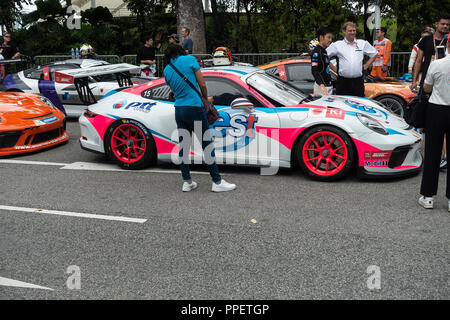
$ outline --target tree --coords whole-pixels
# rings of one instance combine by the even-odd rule
[[[17,19],[20,15],[20,11],[24,5],[29,5],[31,2],[31,0],[2,0],[2,3],[0,7],[0,28],[2,32],[8,30],[12,30]]]
[[[203,6],[202,0],[178,0],[177,7],[177,14],[178,34],[181,34],[181,28],[186,27],[190,29],[191,33],[191,37],[194,43],[193,53],[206,53],[205,23],[204,17]]]

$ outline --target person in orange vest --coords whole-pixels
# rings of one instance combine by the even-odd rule
[[[373,64],[371,73],[370,75],[374,77],[379,77],[383,79],[386,78],[388,71],[388,66],[390,65],[391,47],[391,41],[385,37],[387,29],[384,27],[379,28],[381,29],[377,29],[377,40],[373,43],[374,48],[378,51],[377,57]]]

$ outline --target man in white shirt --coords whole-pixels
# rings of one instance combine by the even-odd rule
[[[327,49],[327,53],[329,57],[337,56],[339,60],[338,78],[336,85],[336,94],[341,95],[359,96],[364,98],[364,87],[363,70],[367,70],[377,57],[378,52],[369,42],[360,39],[356,39],[356,25],[351,22],[346,22],[342,29],[346,38],[331,44]],[[368,55],[370,58],[363,66],[363,61],[364,55]]]
[[[420,192],[422,196],[419,200],[419,204],[426,208],[433,208],[433,196],[437,194],[438,181],[439,177],[439,165],[441,157],[442,147],[445,135],[450,136],[450,54],[445,57],[434,61],[429,66],[424,83],[424,91],[428,93],[432,92],[428,105],[426,114],[425,155],[424,167],[421,188]],[[447,176],[446,197],[450,199],[450,170],[447,170]],[[450,150],[450,139],[446,139],[446,144],[447,150]],[[447,40],[447,52],[450,52],[450,42]],[[450,212],[450,200],[448,204],[448,209]]]

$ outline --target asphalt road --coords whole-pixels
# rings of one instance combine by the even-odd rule
[[[164,172],[138,171],[74,170],[64,165],[78,162],[97,163],[108,168],[109,161],[102,156],[81,150],[78,144],[79,130],[77,121],[70,121],[67,128],[71,136],[68,144],[34,154],[0,159],[0,206],[31,208],[32,213],[0,208],[0,299],[450,299],[450,215],[444,195],[445,174],[441,173],[440,190],[433,210],[425,210],[417,204],[420,176],[383,181],[362,181],[353,176],[335,183],[312,182],[299,171],[284,170],[274,176],[261,176],[256,168],[221,167],[225,179],[238,185],[237,191],[220,194],[212,193],[208,174],[193,174],[200,188],[190,193],[181,193],[181,177],[176,166],[169,164],[157,165]],[[145,219],[144,223],[94,219],[83,217],[48,214],[34,209],[42,209],[91,214]],[[13,280],[48,288],[12,287]],[[28,161],[46,162],[51,165],[32,164]],[[27,161],[23,163],[8,163],[1,160]],[[206,172],[204,167],[197,166],[194,170]]]

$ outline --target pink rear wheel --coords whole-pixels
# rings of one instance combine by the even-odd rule
[[[327,181],[332,181],[343,177],[351,168],[353,156],[353,147],[347,135],[339,129],[332,127],[325,126],[314,128],[305,134],[300,141],[300,150],[297,151],[300,153],[300,163],[304,171],[311,177],[318,180]]]
[[[109,155],[122,167],[128,169],[140,169],[145,167],[150,164],[151,156],[154,150],[154,145],[153,140],[150,134],[143,125],[132,120],[123,120],[120,122],[116,122],[108,129],[105,141]]]

